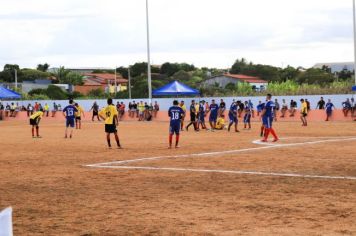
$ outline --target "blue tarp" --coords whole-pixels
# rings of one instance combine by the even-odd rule
[[[21,98],[21,95],[13,91],[0,86],[0,99],[17,99]]]
[[[352,88],[352,91],[356,91],[356,86],[355,84]]]
[[[153,91],[153,95],[158,96],[163,96],[176,95],[174,96],[181,95],[199,95],[200,93],[199,91],[177,81],[174,81],[164,86]]]

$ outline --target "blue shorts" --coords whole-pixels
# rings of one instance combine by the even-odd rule
[[[229,119],[230,123],[238,123],[238,118],[235,116],[229,114]]]
[[[177,135],[179,135],[180,131],[180,123],[176,124],[170,124],[169,131],[170,134],[174,134],[175,133]]]
[[[251,114],[245,114],[244,117],[244,123],[250,123],[251,118]]]
[[[262,116],[262,121],[265,128],[272,128],[273,118],[274,117],[268,117],[264,116],[263,118]]]
[[[326,110],[327,115],[331,116],[330,115],[332,114],[332,110]]]
[[[75,118],[67,118],[66,121],[66,127],[70,127],[69,126],[73,128],[75,125]]]
[[[215,116],[216,115],[212,116],[210,114],[209,118],[209,122],[216,122],[217,120],[217,115]]]
[[[204,122],[205,120],[205,116],[203,115],[199,115],[199,120],[198,118],[199,122]]]

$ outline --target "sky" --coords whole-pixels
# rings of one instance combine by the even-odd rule
[[[185,62],[201,67],[229,68],[237,58],[245,58],[249,61],[281,67],[292,66],[310,67],[319,62],[340,62],[353,61],[354,56],[353,43],[352,0],[196,0],[149,0],[151,64],[161,64],[165,62]],[[0,69],[6,64],[18,64],[22,68],[35,68],[38,63],[48,63],[53,67],[63,66],[68,67],[104,67],[127,66],[136,62],[147,61],[146,34],[146,0],[0,0]]]

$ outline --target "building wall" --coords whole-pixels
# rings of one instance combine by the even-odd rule
[[[224,88],[227,84],[231,83],[236,84],[239,82],[238,80],[223,76],[218,76],[220,77],[215,77],[207,80],[203,82],[203,86],[212,86],[216,84],[217,83],[220,85],[218,86]]]
[[[101,88],[102,89],[104,90],[103,86],[99,85],[84,85],[80,86],[76,85],[78,86],[74,86],[74,91],[78,92],[82,94],[87,95],[90,91]]]

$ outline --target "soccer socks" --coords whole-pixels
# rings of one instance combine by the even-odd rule
[[[36,130],[36,134],[38,138],[39,135],[39,127],[37,125]]]
[[[264,135],[265,127],[263,126],[261,126],[261,130],[260,135],[262,138],[264,136],[263,133]]]
[[[273,128],[270,128],[269,130],[270,132],[273,136],[275,140],[278,140],[278,138]]]
[[[177,147],[179,142],[179,136],[180,135],[176,134],[176,142],[175,146]]]
[[[174,134],[169,134],[169,145],[171,146],[172,145],[173,135]]]
[[[107,143],[109,148],[111,148],[111,144],[110,137],[109,135],[107,138]]]
[[[264,140],[267,141],[269,134],[271,129],[269,128],[265,128],[264,131]]]
[[[34,127],[32,127],[32,137],[34,137]]]
[[[116,132],[115,134],[115,139],[118,147],[121,148],[121,147],[118,135],[117,134]]]

